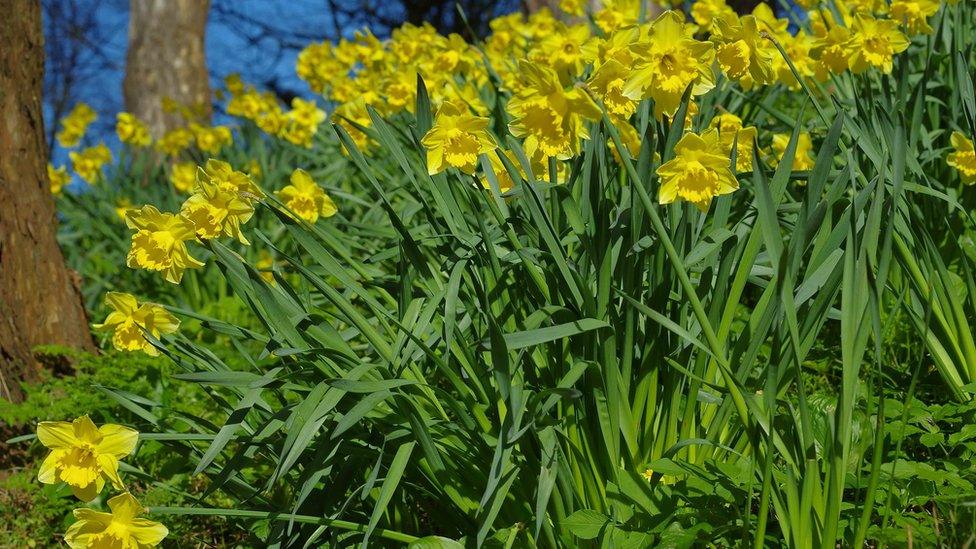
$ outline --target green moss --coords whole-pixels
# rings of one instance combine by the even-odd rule
[[[166,357],[153,357],[140,353],[111,353],[92,355],[57,347],[35,348],[35,353],[45,366],[38,381],[23,385],[25,400],[15,404],[0,399],[0,440],[34,432],[37,422],[45,420],[69,420],[87,413],[97,423],[111,422],[130,425],[144,432],[151,430],[144,420],[122,406],[100,388],[107,388],[136,395],[162,404],[177,403],[180,411],[202,417],[213,415],[204,406],[209,399],[196,384],[171,382],[169,378],[176,367]],[[83,506],[64,485],[42,485],[37,480],[37,467],[47,451],[35,441],[10,444],[0,455],[0,547],[48,547],[60,544],[61,535],[72,521],[71,510]],[[189,466],[184,457],[158,442],[144,440],[126,462],[160,482],[147,482],[134,475],[124,475],[130,489],[146,506],[184,506],[199,505],[196,499],[205,487],[188,475]],[[203,539],[221,546],[240,544],[247,534],[233,523],[219,517],[166,516],[156,518],[165,522],[171,533],[169,539],[179,546],[195,546]],[[107,489],[100,497],[88,506],[103,509],[110,494]],[[158,408],[160,421],[166,423],[168,406]],[[207,499],[209,506],[231,503]]]

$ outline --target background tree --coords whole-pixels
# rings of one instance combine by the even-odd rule
[[[6,20],[0,27],[0,121],[0,397],[16,401],[21,395],[19,382],[34,377],[38,366],[30,350],[40,344],[59,344],[94,350],[87,320],[75,282],[65,264],[56,240],[57,221],[46,170],[47,157],[41,101],[44,58],[40,5],[38,1],[0,0],[0,13],[5,14]]]
[[[192,107],[202,119],[209,120],[212,112],[209,79],[205,54],[205,33],[210,2],[206,0],[130,0],[129,42],[126,60],[126,71],[123,87],[125,109],[146,122],[154,136],[158,137],[166,131],[185,124],[180,114],[163,109],[163,99],[169,98],[181,104]]]

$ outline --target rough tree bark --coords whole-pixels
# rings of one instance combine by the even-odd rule
[[[44,52],[39,0],[0,0],[0,11],[6,19],[0,26],[0,170],[0,397],[15,401],[21,398],[20,382],[35,377],[39,366],[32,355],[32,347],[43,344],[58,344],[94,350],[87,319],[73,274],[66,267],[56,240],[57,220],[46,169],[47,158],[41,102],[41,94],[44,66]]]
[[[200,110],[201,117],[209,121],[212,109],[204,43],[206,23],[210,0],[130,0],[129,40],[123,89],[125,108],[147,123],[153,136],[157,138],[167,131],[186,124],[178,113],[166,113],[162,107],[162,100],[168,97],[180,103]]]

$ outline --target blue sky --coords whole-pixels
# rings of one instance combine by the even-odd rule
[[[310,89],[295,74],[294,65],[300,46],[335,34],[337,29],[327,9],[328,0],[214,0],[207,26],[206,53],[212,89],[216,89],[228,74],[238,72],[247,81],[263,88],[272,83],[289,93],[311,97]],[[71,16],[82,23],[90,47],[84,47],[83,56],[71,66],[80,73],[70,87],[70,96],[66,110],[79,100],[90,104],[98,113],[99,119],[91,128],[83,146],[103,140],[115,151],[119,145],[114,133],[115,114],[123,109],[122,82],[124,75],[128,27],[128,0],[45,0],[45,27],[48,52],[48,84],[45,90],[45,119],[50,125],[53,115],[54,93],[49,93],[54,72],[66,66],[55,61],[59,37],[50,36],[52,18]],[[68,163],[67,152],[55,144],[51,160],[57,165]],[[216,122],[223,121],[218,113]]]

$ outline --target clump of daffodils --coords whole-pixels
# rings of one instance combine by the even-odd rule
[[[60,194],[62,190],[71,180],[71,176],[69,175],[65,166],[55,167],[49,162],[47,165],[47,172],[50,185],[50,189],[52,194],[56,195]]]
[[[96,426],[86,414],[71,422],[57,421],[42,421],[37,428],[37,439],[50,451],[40,466],[37,479],[44,484],[65,483],[76,497],[85,502],[93,501],[109,482],[115,490],[127,490],[119,472],[119,460],[131,454],[135,449],[139,436],[138,432],[130,428],[112,424]],[[72,549],[113,547],[122,548],[147,548],[157,546],[168,534],[168,530],[163,524],[139,517],[145,510],[131,493],[125,491],[108,500],[110,514],[87,508],[74,509],[73,515],[77,519],[65,533],[65,541]]]
[[[88,183],[93,184],[97,182],[102,176],[102,167],[112,161],[112,154],[108,147],[103,143],[99,143],[98,145],[84,149],[80,151],[73,151],[69,152],[69,157],[71,161],[73,171],[82,179]]]
[[[247,174],[233,169],[227,162],[210,159],[203,168],[192,166],[194,176],[191,188],[190,177],[191,166],[179,163],[172,167],[171,179],[175,187],[182,191],[190,187],[192,191],[177,213],[162,212],[150,204],[126,212],[126,223],[134,232],[126,262],[129,267],[161,272],[168,282],[179,283],[186,269],[198,268],[205,265],[190,255],[188,243],[213,239],[226,236],[247,244],[247,240],[240,228],[253,216],[255,203],[263,197],[263,193]]]
[[[310,147],[320,125],[326,118],[326,114],[312,101],[293,98],[289,112],[283,109],[274,95],[266,92],[259,92],[251,86],[245,85],[235,74],[225,79],[225,86],[231,97],[226,108],[229,114],[250,120],[266,133],[273,135],[299,146]]]
[[[77,103],[70,113],[60,121],[61,128],[56,137],[61,146],[68,148],[76,147],[84,136],[89,125],[97,119],[97,115],[91,107],[84,103]]]
[[[148,126],[131,113],[122,112],[117,114],[116,132],[121,142],[138,147],[148,147],[153,142],[149,132]]]

